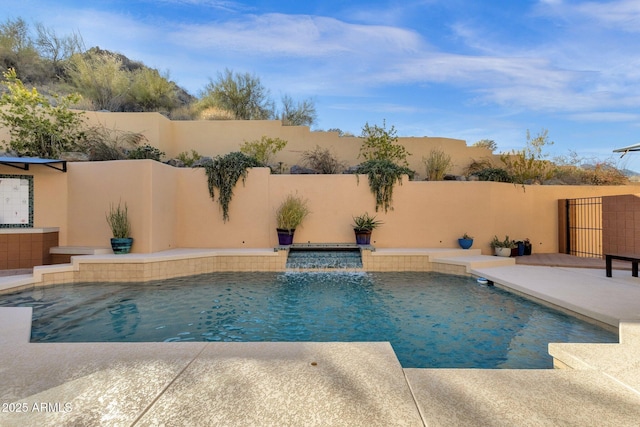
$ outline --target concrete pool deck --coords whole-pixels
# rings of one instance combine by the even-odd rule
[[[545,426],[637,426],[640,415],[640,279],[631,277],[630,271],[615,270],[612,278],[606,278],[603,270],[513,265],[478,267],[480,259],[473,255],[471,274],[487,277],[499,285],[612,325],[622,321],[619,344],[550,344],[550,352],[557,360],[557,366],[571,369],[539,370],[433,369],[402,369],[389,343],[141,343],[29,344],[31,313],[30,308],[0,308],[0,419],[1,426],[84,425],[312,425]],[[28,282],[28,274],[13,278],[20,283]],[[472,261],[460,259],[461,266]],[[6,287],[10,278],[2,278]]]

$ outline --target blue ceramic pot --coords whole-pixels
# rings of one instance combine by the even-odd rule
[[[471,239],[459,238],[458,241],[459,244],[462,249],[470,249],[473,243],[473,239]]]
[[[114,254],[127,254],[130,252],[133,242],[133,238],[111,238],[111,246]]]

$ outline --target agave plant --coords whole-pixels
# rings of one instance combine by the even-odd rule
[[[356,232],[362,232],[371,231],[379,226],[384,223],[382,221],[376,220],[376,216],[371,216],[366,212],[359,216],[353,217],[354,222],[353,227]]]

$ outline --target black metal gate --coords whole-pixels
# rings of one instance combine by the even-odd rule
[[[603,257],[602,240],[602,197],[590,197],[586,198],[566,199],[566,205],[565,209],[566,215],[565,222],[566,220],[566,242],[565,253],[582,257]]]

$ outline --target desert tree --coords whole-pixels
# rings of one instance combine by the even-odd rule
[[[96,110],[120,111],[126,102],[131,84],[130,73],[122,67],[122,61],[117,55],[101,52],[93,52],[91,50],[81,54],[79,53],[73,55],[68,62],[67,73],[71,83],[83,96],[91,101]]]
[[[284,95],[281,100],[282,106],[282,110],[280,114],[280,118],[284,126],[311,126],[316,122],[317,116],[314,100],[310,99],[306,99],[302,101],[295,102],[289,95]]]
[[[494,152],[497,148],[497,144],[494,140],[488,139],[482,139],[471,145],[474,147],[476,147],[488,149],[492,152]]]
[[[216,80],[210,80],[203,92],[201,98],[201,104],[203,108],[214,107],[232,112],[235,118],[241,120],[258,120],[271,119],[274,115],[274,107],[273,102],[270,98],[268,89],[265,88],[258,77],[249,73],[236,73],[226,68],[225,71],[218,74]]]
[[[80,35],[76,33],[66,36],[59,36],[52,28],[46,27],[43,23],[39,23],[35,26],[37,35],[35,41],[35,45],[41,57],[46,58],[50,63],[54,74],[58,77],[62,77],[64,70],[63,62],[75,54],[80,53],[84,50],[82,40]]]
[[[175,108],[178,104],[176,89],[176,85],[170,81],[168,72],[163,74],[154,69],[148,68],[142,68],[133,72],[129,95],[131,104],[145,111],[152,111],[165,110],[169,111]]]
[[[30,32],[28,24],[21,18],[13,19],[8,19],[0,25],[0,67],[4,70],[11,68],[15,70],[16,76],[22,80],[28,82],[36,82],[42,80],[44,73],[43,64],[30,36]]]

